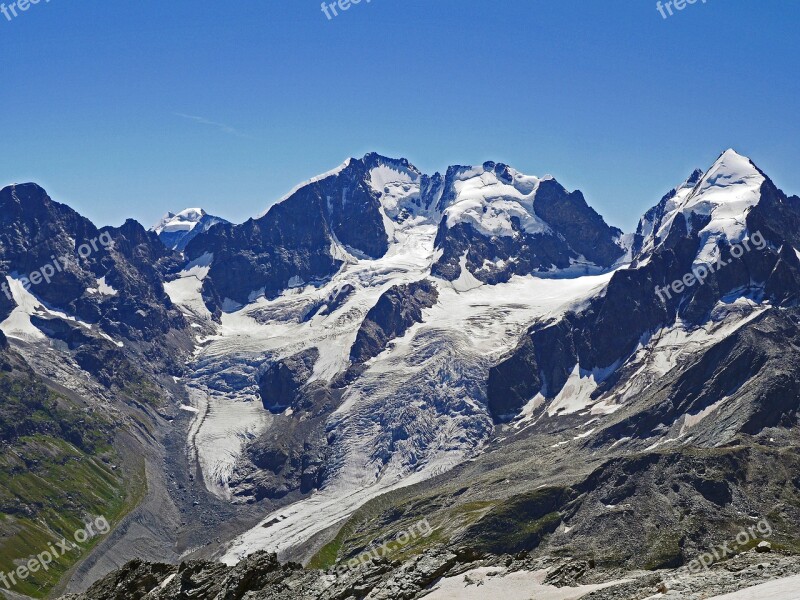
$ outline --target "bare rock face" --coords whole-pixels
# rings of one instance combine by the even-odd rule
[[[169,270],[177,267],[181,258],[161,244],[155,234],[146,232],[142,226],[130,219],[119,228],[99,228],[67,206],[53,201],[42,188],[34,184],[12,185],[0,190],[0,260],[5,275],[15,272],[21,276],[52,271],[47,280],[29,287],[33,293],[49,305],[75,315],[88,323],[97,324],[109,334],[133,340],[145,340],[187,326],[179,310],[173,306],[163,287],[163,276]],[[0,310],[7,316],[16,304],[3,293],[0,298]],[[102,280],[114,292],[102,293],[98,281]]]
[[[86,593],[80,596],[71,596],[67,598],[79,598],[89,600],[128,600],[134,598],[143,598],[152,591],[159,587],[168,577],[174,577],[178,570],[174,565],[147,563],[137,559],[126,564],[122,568],[93,585]]]
[[[412,325],[422,321],[422,309],[432,307],[438,300],[438,291],[430,281],[425,280],[410,284],[393,287],[382,295],[378,302],[367,314],[358,333],[350,354],[352,363],[362,363],[383,352],[391,340],[403,336]]]
[[[314,366],[319,357],[319,351],[314,347],[293,356],[280,360],[269,365],[259,380],[259,388],[264,407],[272,412],[279,413],[294,405],[300,393],[301,388],[307,383],[313,371]]]
[[[299,281],[310,283],[327,279],[339,270],[343,262],[332,254],[331,247],[341,244],[358,254],[377,259],[388,251],[388,238],[382,220],[379,199],[369,183],[369,172],[378,158],[369,154],[365,159],[349,161],[339,173],[303,186],[286,199],[275,205],[263,216],[240,225],[221,223],[200,234],[188,243],[184,253],[191,261],[207,253],[213,254],[213,263],[205,281],[209,310],[215,310],[215,304],[228,298],[240,304],[246,304],[254,292],[262,293],[268,298],[273,298]]]
[[[623,253],[616,240],[622,233],[619,229],[607,225],[601,216],[588,205],[580,191],[569,192],[554,179],[541,181],[534,204],[534,212],[559,233],[572,249],[593,263],[606,267],[612,265]]]
[[[300,569],[300,565],[294,564],[280,565],[275,554],[260,552],[250,556],[233,568],[221,564],[202,561],[189,561],[178,565],[150,564],[137,560],[132,561],[113,574],[93,585],[86,593],[69,597],[75,600],[130,600],[136,598],[146,598],[154,600],[212,600],[241,600],[251,592],[269,588],[283,595],[277,597],[288,598],[290,591],[282,582]]]

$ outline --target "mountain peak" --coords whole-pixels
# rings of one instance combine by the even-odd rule
[[[397,169],[404,169],[412,172],[418,175],[421,175],[420,171],[405,158],[393,158],[384,156],[374,152],[371,152],[366,154],[360,161],[369,169],[381,166],[393,167]]]
[[[700,180],[704,174],[703,170],[699,169],[695,169],[690,176],[686,181],[684,185],[696,185]]]
[[[747,209],[758,201],[760,188],[765,178],[751,160],[732,149],[724,151],[701,179],[683,205],[694,212],[701,212],[705,214],[717,213],[722,205],[730,206],[725,211],[728,217],[743,216]]]
[[[42,187],[35,183],[29,182],[27,183],[17,183],[6,186],[0,190],[0,197],[9,198],[20,205],[26,201],[41,200],[48,197],[47,193]]]
[[[766,178],[750,159],[730,148],[722,152],[706,173],[697,170],[680,186],[665,196],[659,204],[648,212],[640,223],[638,233],[644,237],[642,248],[646,251],[651,250],[668,236],[676,219],[681,216],[688,225],[694,221],[693,217],[701,217],[702,226],[703,246],[697,257],[700,261],[715,261],[719,242],[735,243],[744,238],[747,232],[746,218],[751,209],[758,204],[761,198],[761,188]]]
[[[203,208],[188,208],[176,213],[168,212],[154,225],[149,229],[158,235],[160,240],[168,247],[174,250],[182,251],[191,239],[200,233],[219,223],[227,221],[221,218],[208,215]]]
[[[156,224],[151,227],[151,230],[160,235],[163,232],[186,231],[191,231],[202,219],[207,213],[201,208],[188,208],[178,213],[167,212]]]
[[[709,170],[709,174],[713,169],[730,173],[736,172],[741,173],[749,173],[758,170],[750,158],[742,154],[731,148],[729,148],[720,154],[716,161]]]

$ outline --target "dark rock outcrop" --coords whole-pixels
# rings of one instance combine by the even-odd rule
[[[438,290],[428,279],[410,284],[393,287],[383,294],[375,305],[367,314],[360,328],[350,353],[352,363],[363,363],[383,352],[391,340],[403,336],[413,324],[422,322],[422,309],[434,306],[438,299]]]
[[[342,244],[357,254],[377,259],[388,251],[388,238],[384,225],[378,193],[370,186],[370,170],[388,159],[372,154],[358,160],[352,159],[338,172],[303,186],[286,199],[275,205],[263,216],[240,225],[219,224],[192,240],[186,247],[186,255],[191,261],[207,253],[213,253],[213,262],[205,284],[212,289],[206,292],[207,303],[228,298],[239,304],[246,304],[254,293],[262,293],[268,298],[273,298],[294,284],[322,282],[337,272],[342,262],[332,254],[331,246]],[[407,161],[399,161],[409,168]]]
[[[8,186],[0,191],[0,263],[5,274],[16,272],[19,276],[32,276],[30,291],[48,305],[77,316],[88,323],[95,324],[110,334],[133,340],[149,339],[173,328],[179,329],[186,326],[184,318],[165,293],[162,282],[163,273],[178,265],[179,258],[161,244],[154,234],[146,232],[142,226],[131,219],[119,228],[98,229],[89,221],[67,206],[53,201],[42,188],[34,184]],[[2,293],[0,308],[8,314],[15,304]],[[115,292],[109,294],[98,289],[100,278]],[[48,272],[47,280],[32,274]]]
[[[533,206],[535,214],[551,226],[566,242],[572,249],[599,266],[608,267],[620,258],[623,252],[615,240],[623,233],[619,229],[609,226],[598,213],[589,207],[580,191],[569,192],[554,179],[547,179],[540,183]]]
[[[273,412],[279,413],[290,407],[294,407],[300,393],[301,388],[307,383],[313,372],[314,366],[319,357],[319,351],[315,348],[311,348],[295,355],[270,364],[259,379],[259,390],[265,408]]]

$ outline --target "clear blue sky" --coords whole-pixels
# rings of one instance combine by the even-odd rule
[[[771,0],[700,0],[665,20],[656,9],[655,0],[504,0],[500,2],[461,0],[365,0],[329,21],[321,11],[320,0],[156,1],[43,0],[9,22],[0,14],[0,185],[33,180],[99,224],[119,224],[131,216],[148,226],[166,211],[196,206],[238,222],[258,213],[299,182],[371,150],[407,158],[428,173],[448,165],[503,161],[531,175],[554,174],[566,187],[582,189],[589,201],[612,223],[630,231],[641,213],[697,167],[707,168],[721,150],[731,146],[753,158],[786,192],[800,193],[800,2]]]

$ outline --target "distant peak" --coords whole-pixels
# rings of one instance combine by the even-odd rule
[[[190,219],[201,218],[207,214],[202,208],[188,208],[175,215],[176,217]]]
[[[190,230],[204,218],[208,214],[201,208],[188,208],[176,213],[168,212],[154,225],[149,229],[159,234],[165,231]]]

